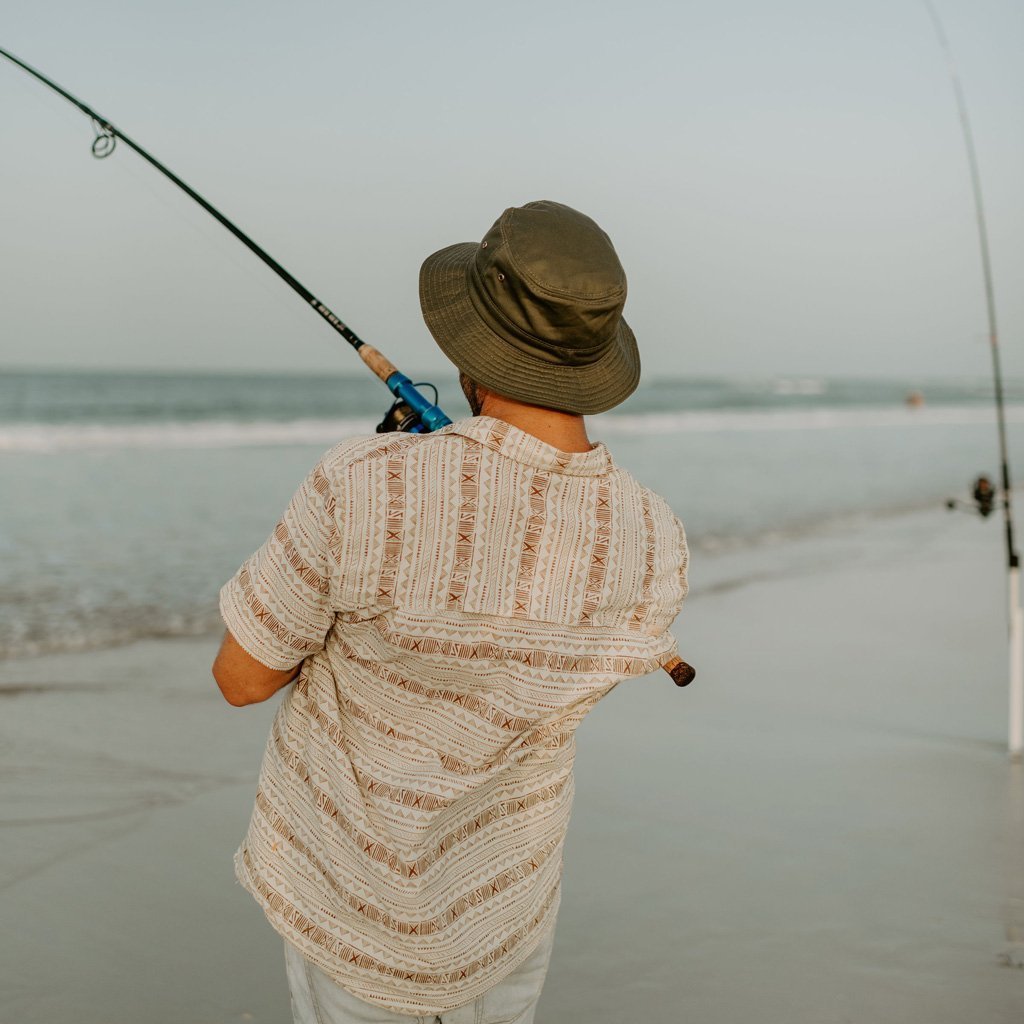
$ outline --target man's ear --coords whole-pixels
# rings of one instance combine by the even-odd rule
[[[470,408],[471,413],[474,417],[480,415],[484,402],[491,392],[471,378],[465,371],[459,371],[459,382]]]

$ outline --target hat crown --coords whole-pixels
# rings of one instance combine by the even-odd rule
[[[598,359],[617,336],[627,292],[626,276],[609,237],[593,220],[568,206],[547,200],[507,209],[483,239],[474,259],[469,285],[472,299],[482,317],[504,332],[512,331],[520,344],[534,351],[535,356],[565,365],[585,365]]]

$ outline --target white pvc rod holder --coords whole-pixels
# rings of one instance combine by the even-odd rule
[[[1012,760],[1019,761],[1024,755],[1024,613],[1021,608],[1020,595],[1020,567],[1011,567],[1009,572],[1009,753]]]

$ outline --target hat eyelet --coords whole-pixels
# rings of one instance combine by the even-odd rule
[[[505,275],[502,273],[498,273],[497,278],[498,282],[503,282],[505,279]]]
[[[488,247],[488,243],[486,240],[481,243],[481,247],[482,249],[486,249]]]

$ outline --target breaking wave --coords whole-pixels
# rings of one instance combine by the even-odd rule
[[[297,419],[290,422],[210,420],[128,423],[0,423],[0,453],[50,453],[67,451],[107,449],[189,449],[303,445],[328,445],[344,437],[374,432],[375,420],[368,418]],[[592,418],[592,434],[597,437],[729,432],[798,431],[869,428],[896,428],[993,424],[995,413],[991,407],[975,405],[941,405],[921,408],[864,406],[771,409],[709,410],[623,414],[608,413]],[[1024,424],[1024,403],[1006,407],[1007,422]]]

